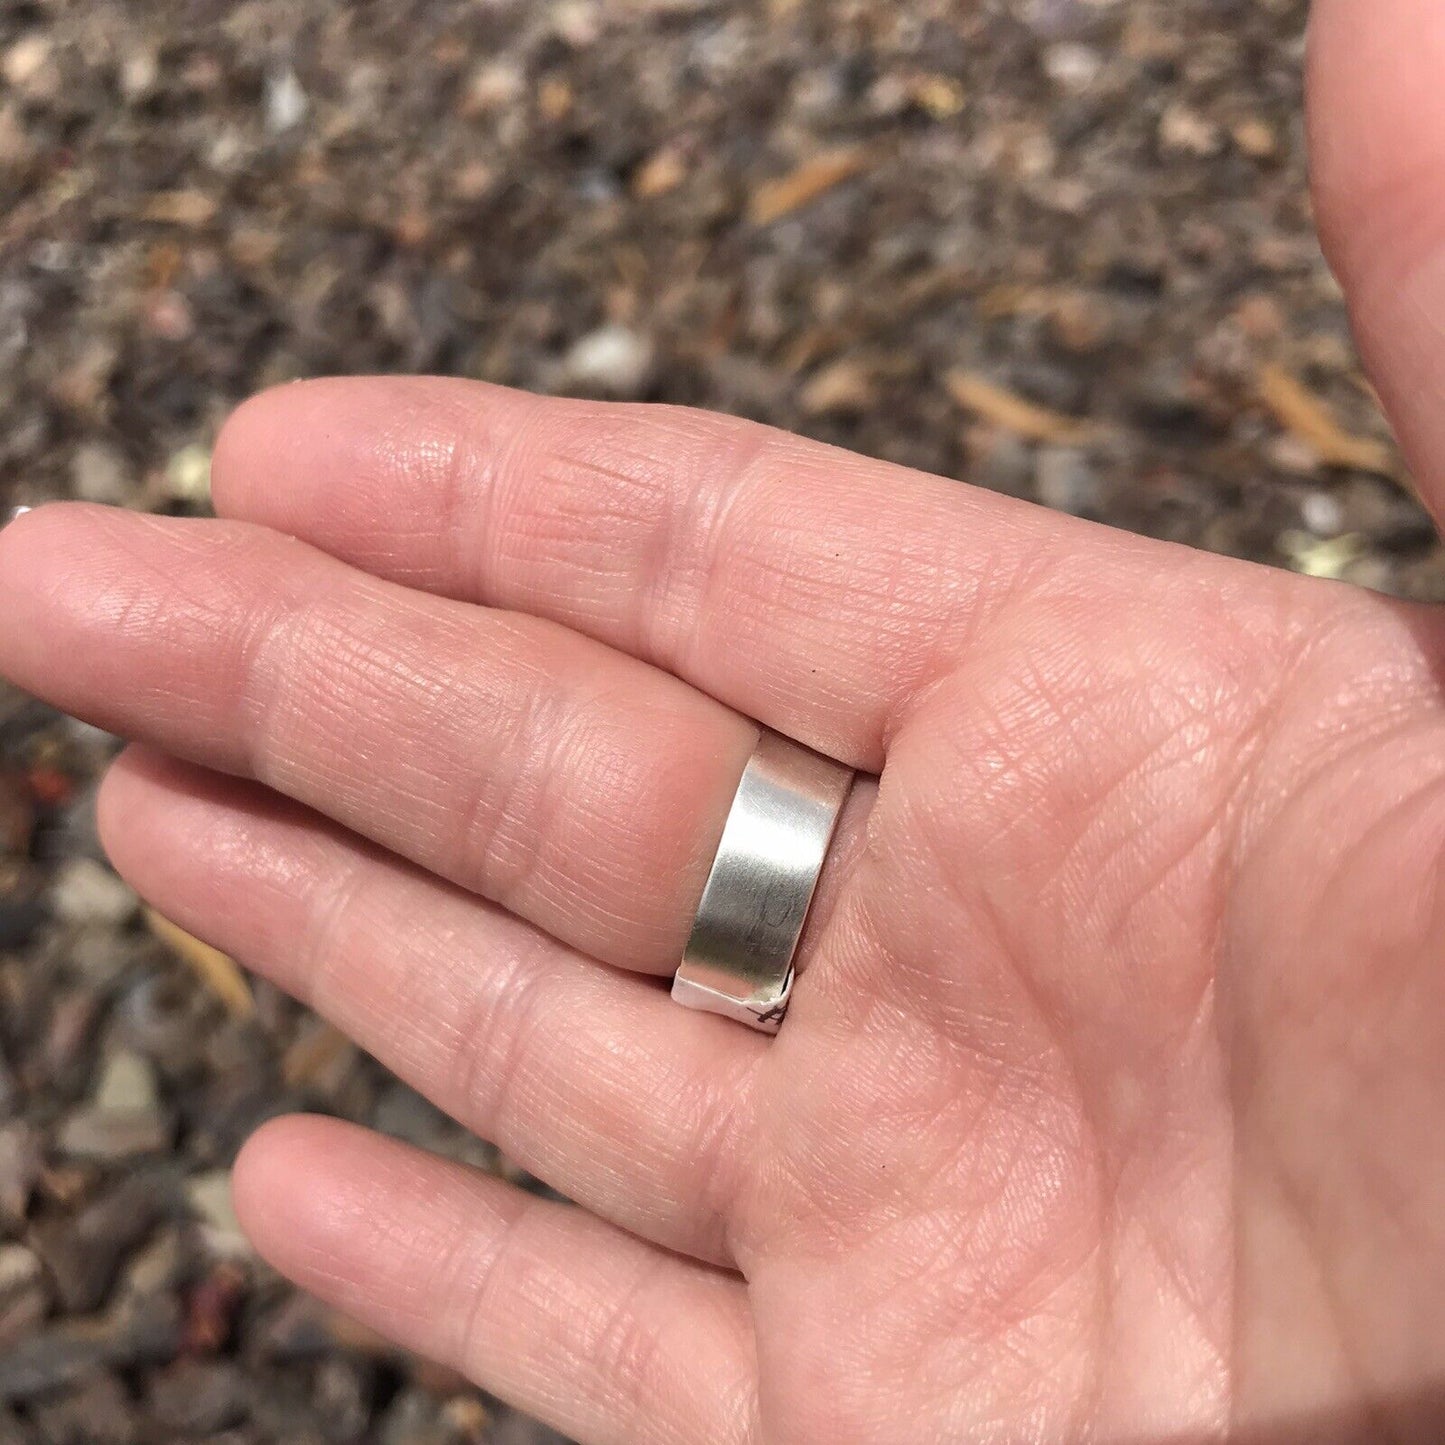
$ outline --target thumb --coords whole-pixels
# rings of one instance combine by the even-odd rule
[[[1437,0],[1315,0],[1310,23],[1309,122],[1315,204],[1325,250],[1346,291],[1360,349],[1398,433],[1422,496],[1438,522],[1445,521],[1445,160],[1445,7]]]

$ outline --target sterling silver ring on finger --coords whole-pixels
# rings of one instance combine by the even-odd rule
[[[763,1033],[776,1034],[786,1012],[794,981],[794,959],[808,911],[853,774],[851,769],[775,733],[763,731],[741,777],[672,990],[675,1002],[735,1020]]]

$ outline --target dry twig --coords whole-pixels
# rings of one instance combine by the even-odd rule
[[[254,998],[244,975],[236,963],[217,949],[197,939],[152,909],[146,908],[144,914],[148,927],[164,943],[210,987],[233,1017],[244,1019],[252,1017],[255,1010]]]

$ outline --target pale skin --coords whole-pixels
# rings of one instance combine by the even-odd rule
[[[117,866],[160,910],[311,1003],[440,1105],[578,1203],[564,1207],[327,1119],[282,1120],[251,1140],[235,1169],[238,1212],[261,1253],[309,1289],[590,1445],[857,1445],[862,1442],[1438,1439],[1445,1372],[1445,902],[1445,614],[1128,537],[716,416],[549,401],[455,381],[359,380],[298,385],[248,403],[225,429],[214,463],[218,522],[187,523],[71,506],[43,507],[0,533],[0,669],[24,687],[137,742],[104,785],[101,830]],[[1318,0],[1310,45],[1318,210],[1371,366],[1429,504],[1445,508],[1445,15],[1436,0]],[[755,728],[754,718],[863,770],[806,935],[792,1012],[775,1042],[673,1005],[665,992]]]

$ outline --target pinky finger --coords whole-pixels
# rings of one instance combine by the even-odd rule
[[[750,1317],[743,1284],[735,1277],[658,1250],[571,1206],[538,1198],[488,1177],[339,1121],[307,1117],[277,1120],[254,1135],[235,1166],[236,1207],[247,1232],[270,1263],[308,1290],[400,1344],[461,1371],[484,1389],[588,1445],[739,1445],[754,1437],[756,1389]]]

